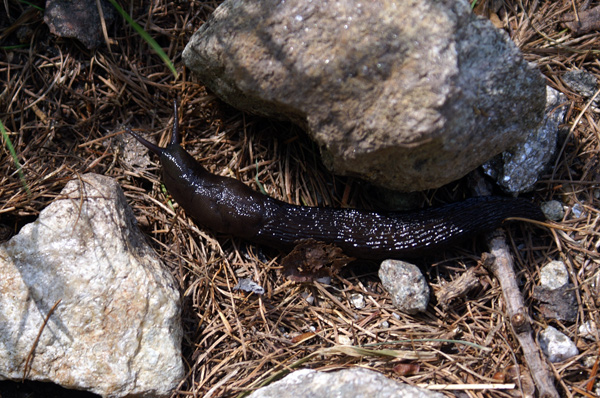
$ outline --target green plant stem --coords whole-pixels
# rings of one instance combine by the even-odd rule
[[[121,15],[136,31],[150,46],[159,56],[171,71],[176,79],[178,78],[178,74],[174,66],[169,58],[159,45],[139,24],[135,22],[127,12],[114,0],[108,0],[113,6]]]
[[[4,141],[5,145],[12,157],[21,181],[28,195],[31,195],[31,192],[27,183],[16,153],[13,145],[6,131],[2,121],[0,121],[0,132]]]

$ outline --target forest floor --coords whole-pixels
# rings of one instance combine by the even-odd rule
[[[446,308],[433,297],[427,312],[409,316],[396,310],[379,280],[376,263],[355,263],[346,268],[327,285],[290,283],[280,273],[281,254],[248,245],[240,240],[199,229],[179,207],[157,206],[170,200],[162,189],[156,156],[151,167],[137,170],[121,163],[125,126],[154,135],[162,147],[169,139],[173,121],[172,101],[180,99],[180,124],[186,149],[214,173],[233,176],[256,189],[258,180],[269,195],[291,203],[373,208],[372,188],[354,179],[332,175],[321,163],[317,149],[298,127],[245,114],[226,105],[202,86],[182,63],[181,52],[191,36],[220,2],[135,1],[126,11],[161,45],[180,73],[178,80],[132,27],[119,18],[117,27],[108,32],[111,39],[92,52],[76,41],[52,36],[43,22],[43,13],[22,2],[7,2],[0,9],[8,15],[0,20],[0,118],[23,166],[25,189],[3,139],[0,152],[0,242],[8,239],[39,214],[77,174],[96,173],[111,176],[121,184],[143,230],[156,251],[178,281],[182,297],[186,377],[172,397],[204,396],[233,397],[297,367],[327,370],[361,366],[414,385],[452,385],[470,397],[522,396],[523,390],[471,390],[466,384],[505,383],[518,368],[522,374],[521,389],[529,382],[521,348],[511,330],[499,281],[483,268],[478,272],[479,287]],[[599,343],[579,337],[577,328],[589,319],[600,325],[599,303],[600,275],[600,205],[600,134],[598,109],[590,104],[590,96],[570,89],[562,79],[566,71],[583,70],[600,80],[600,31],[575,33],[561,24],[583,1],[506,0],[498,10],[488,10],[486,1],[475,8],[508,33],[528,60],[538,65],[549,86],[566,95],[568,108],[554,163],[528,197],[537,203],[557,199],[568,208],[564,219],[549,228],[523,223],[510,223],[506,231],[514,256],[519,285],[531,314],[535,334],[552,324],[575,342],[581,354],[564,362],[548,364],[561,396],[595,396]],[[539,281],[539,269],[552,260],[564,260],[579,303],[577,321],[569,323],[544,318],[531,294]],[[486,243],[477,240],[416,262],[424,271],[434,294],[471,267],[478,267]],[[465,180],[416,195],[423,207],[456,201],[470,195]],[[370,355],[364,351],[330,350],[341,345],[374,349],[415,350],[424,358],[411,360]],[[250,278],[264,287],[264,295],[245,294],[233,289],[240,278]],[[350,296],[358,294],[366,300],[365,308],[354,308]],[[576,203],[585,211],[578,217],[571,210]]]

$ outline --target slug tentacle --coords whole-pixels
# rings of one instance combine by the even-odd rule
[[[171,146],[175,145],[179,145],[181,141],[180,140],[179,128],[178,109],[178,102],[176,99],[173,104],[174,120],[172,134],[171,142],[170,144]]]
[[[290,249],[299,241],[311,239],[337,245],[347,254],[355,257],[379,259],[411,256],[454,244],[470,236],[497,228],[508,217],[518,217],[543,220],[544,216],[538,207],[523,199],[499,197],[480,197],[436,208],[412,212],[383,213],[352,209],[339,209],[299,206],[292,205],[269,197],[253,190],[237,180],[211,174],[179,145],[180,139],[178,128],[177,104],[175,101],[173,135],[170,145],[164,149],[150,143],[130,130],[125,130],[160,157],[164,184],[170,193],[188,215],[207,228],[247,239],[253,242],[285,250]]]
[[[129,127],[126,127],[125,129],[127,133],[128,133],[138,140],[138,141],[154,153],[159,156],[160,156],[165,152],[165,148],[158,147],[157,145],[151,143],[132,131]]]

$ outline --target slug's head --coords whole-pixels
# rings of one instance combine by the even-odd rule
[[[192,156],[185,151],[180,145],[180,136],[178,130],[178,114],[177,103],[175,100],[174,105],[174,124],[171,142],[167,147],[163,148],[151,143],[132,131],[128,126],[125,130],[151,151],[160,157],[160,161],[162,166],[163,176],[168,189],[172,181],[177,181],[186,176],[199,172],[203,169],[195,160]]]
[[[171,142],[166,148],[162,148],[156,145],[149,142],[142,137],[135,133],[128,127],[125,128],[126,132],[130,134],[151,151],[157,155],[162,158],[166,154],[171,151],[176,147],[180,147],[180,138],[178,130],[178,108],[177,101],[174,101],[174,121],[172,137]]]

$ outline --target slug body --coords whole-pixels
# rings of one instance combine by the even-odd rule
[[[334,244],[353,257],[375,259],[409,257],[458,243],[466,238],[499,227],[507,217],[520,217],[541,220],[545,218],[539,208],[524,199],[497,197],[479,197],[441,207],[413,212],[382,213],[362,210],[295,206],[267,196],[253,190],[237,180],[212,174],[203,167],[179,145],[176,115],[172,143],[164,149],[148,142],[129,130],[131,134],[160,157],[164,184],[173,197],[186,212],[200,224],[214,231],[240,237],[258,244],[270,246],[282,250],[289,250],[299,241],[310,239]]]

